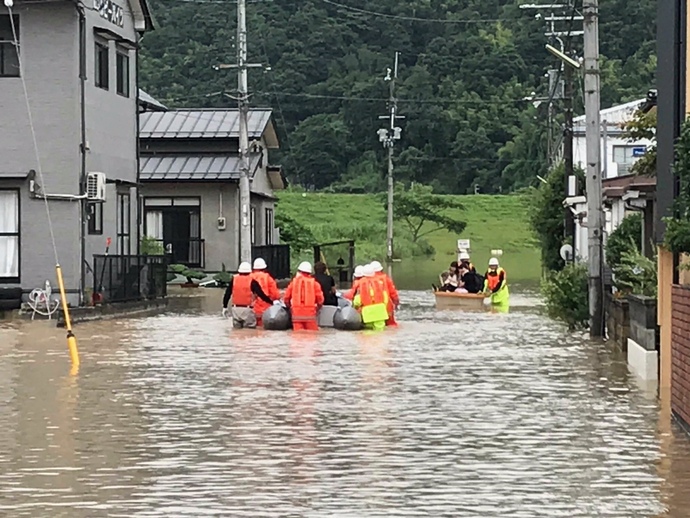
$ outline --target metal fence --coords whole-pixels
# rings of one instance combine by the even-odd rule
[[[103,302],[121,302],[161,298],[167,296],[167,276],[168,258],[164,256],[115,255],[94,255],[94,293],[99,293]]]
[[[314,245],[314,263],[321,261],[325,263],[330,273],[334,278],[341,289],[349,287],[352,281],[355,265],[355,240],[337,241],[336,242]]]
[[[197,238],[190,238],[182,240],[172,240],[160,239],[155,241],[162,245],[164,252],[168,257],[170,264],[181,264],[191,268],[197,268],[201,269],[205,268],[205,240]]]
[[[268,266],[267,271],[276,279],[286,279],[291,277],[290,264],[290,250],[289,245],[284,244],[274,245],[252,246],[252,260],[260,257],[264,259]]]

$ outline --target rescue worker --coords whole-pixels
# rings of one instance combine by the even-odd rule
[[[383,267],[381,263],[377,261],[373,261],[371,265],[375,273],[375,277],[384,284],[384,290],[386,291],[388,299],[388,305],[387,309],[388,317],[386,322],[386,326],[397,326],[394,315],[395,310],[399,304],[399,296],[392,279],[383,271]]]
[[[389,300],[388,295],[385,289],[385,283],[381,279],[376,277],[376,273],[372,265],[368,265],[363,268],[363,276],[357,286],[353,304],[355,308],[361,308],[362,321],[367,329],[383,330],[389,317],[387,309]]]
[[[500,305],[507,304],[509,297],[509,293],[507,284],[506,273],[504,269],[500,267],[499,261],[496,257],[492,257],[489,262],[489,268],[485,276],[484,291],[486,294],[491,296],[491,303],[494,305]]]
[[[285,304],[291,312],[293,327],[294,330],[303,330],[318,331],[317,316],[319,309],[324,303],[324,296],[320,286],[312,275],[312,265],[305,261],[300,264],[298,268],[298,272],[287,288],[284,297]]]
[[[473,273],[476,273],[476,267],[471,263],[470,256],[466,250],[462,250],[458,257],[460,264],[459,266],[468,270]]]
[[[253,278],[251,265],[246,262],[242,262],[239,266],[237,275],[233,276],[226,290],[223,300],[223,308],[222,312],[223,316],[227,316],[228,310],[228,303],[232,301],[232,309],[231,313],[233,321],[233,327],[238,328],[256,328],[257,324],[256,318],[253,307],[256,297],[272,305],[271,299],[266,296],[262,290],[258,282]]]
[[[342,296],[346,299],[352,301],[356,293],[356,289],[363,276],[363,266],[357,265],[354,271],[353,278],[353,282],[350,290]]]
[[[264,312],[276,301],[280,299],[280,293],[275,280],[267,271],[267,264],[263,258],[258,258],[254,260],[252,276],[260,286],[261,290],[267,297],[270,302],[263,298],[259,297],[254,301],[254,311],[256,318],[258,328],[263,325],[262,317]]]

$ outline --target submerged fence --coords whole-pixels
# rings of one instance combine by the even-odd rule
[[[268,267],[267,270],[275,279],[286,279],[291,277],[290,266],[290,250],[289,245],[283,244],[274,245],[252,246],[252,260],[260,257],[264,259]]]
[[[167,297],[167,273],[168,259],[164,256],[117,255],[94,255],[94,293],[99,293],[103,302],[123,302]]]

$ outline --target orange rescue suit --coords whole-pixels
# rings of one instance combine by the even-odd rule
[[[254,301],[254,296],[251,289],[251,284],[254,279],[251,274],[238,274],[233,278],[232,287],[232,304],[236,306],[245,307],[251,307]]]
[[[252,278],[256,280],[264,294],[272,300],[274,301],[280,299],[280,291],[278,290],[277,283],[270,274],[262,270],[258,270],[252,273]],[[261,319],[263,313],[272,305],[258,297],[254,304],[254,311],[257,318]]]
[[[317,316],[318,306],[322,306],[324,302],[324,296],[321,287],[313,277],[302,273],[298,273],[286,290],[284,298],[285,302],[291,309],[292,321],[301,321],[316,320]]]
[[[388,307],[387,307],[389,318],[386,323],[387,326],[397,326],[394,315],[395,308],[399,303],[399,295],[395,286],[391,278],[384,272],[377,272],[375,278],[383,283],[385,289],[388,294]]]
[[[343,297],[351,301],[352,301],[363,278],[358,278],[353,281],[353,282],[349,291],[343,295]]]

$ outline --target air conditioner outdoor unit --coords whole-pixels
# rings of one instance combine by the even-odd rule
[[[87,187],[86,191],[88,201],[93,201],[106,202],[106,176],[104,173],[96,172],[89,172],[87,176]]]

